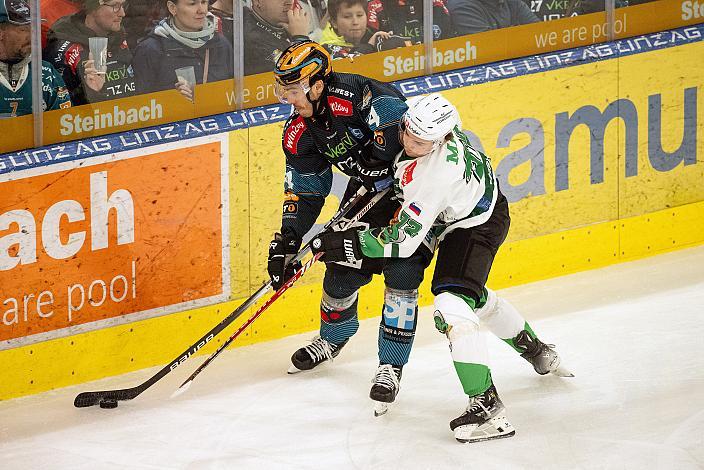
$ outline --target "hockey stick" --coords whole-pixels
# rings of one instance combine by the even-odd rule
[[[250,325],[272,304],[299,279],[303,276],[308,269],[324,254],[318,253],[309,260],[279,289],[242,325],[201,364],[180,386],[172,396],[178,395],[186,391],[190,386],[195,377],[204,369],[230,344]],[[343,230],[349,228],[358,221],[388,192],[389,188],[377,193],[376,193],[364,207],[341,228]]]
[[[74,406],[79,408],[99,405],[104,408],[115,408],[118,401],[131,400],[135,398],[184,362],[203,347],[262,297],[271,288],[272,282],[268,281],[238,307],[222,320],[214,327],[167,365],[143,383],[132,388],[112,390],[84,392],[77,395],[74,401]],[[355,205],[364,197],[367,192],[366,188],[361,187],[352,199],[347,201],[323,227],[321,231],[326,230],[339,222],[349,211]],[[310,250],[310,240],[299,252],[291,262],[299,261],[305,257]]]

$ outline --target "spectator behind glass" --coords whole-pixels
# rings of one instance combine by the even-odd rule
[[[423,0],[371,0],[368,6],[369,18],[368,23],[369,27],[376,31],[380,30],[391,32],[395,35],[409,38],[413,44],[423,43]],[[433,39],[438,40],[454,37],[454,30],[444,0],[433,0]]]
[[[328,7],[329,23],[323,31],[320,43],[329,51],[334,58],[373,52],[377,51],[377,44],[390,37],[391,33],[380,31],[375,32],[367,27],[367,0],[329,0]]]
[[[458,35],[470,34],[524,24],[539,22],[538,18],[522,0],[448,0],[447,5],[456,31]]]
[[[134,54],[133,65],[135,72],[138,93],[147,93],[175,88],[187,98],[192,99],[192,90],[184,83],[177,80],[175,70],[184,67],[193,66],[195,73],[196,84],[200,84],[233,78],[233,58],[232,47],[222,34],[215,30],[215,17],[208,12],[208,0],[167,0],[169,16],[161,21],[147,37],[137,45]]]
[[[70,15],[80,11],[81,7],[81,0],[40,0],[40,11],[42,16],[41,31],[41,40],[42,48],[46,47],[47,41],[47,37],[49,30],[57,20],[62,17]]]
[[[31,37],[30,14],[29,6],[23,0],[0,0],[0,118],[9,118],[32,113],[32,79],[30,70],[31,54]],[[68,91],[57,71],[48,62],[42,62],[42,86],[43,110],[51,110],[70,107],[71,103]]]
[[[233,0],[215,0],[210,6],[210,11],[216,18],[216,30],[222,33],[225,37],[232,45],[233,39],[234,20],[233,15]]]
[[[252,8],[243,8],[244,38],[244,66],[246,75],[272,71],[275,62],[279,55],[293,42],[307,39],[311,29],[311,24],[307,14],[304,9],[294,3],[295,0],[252,0]]]
[[[123,27],[127,35],[127,39],[130,50],[134,51],[138,42],[142,40],[148,33],[152,31],[158,22],[169,14],[164,1],[146,0],[128,0],[127,7],[125,11],[126,15],[123,21]]]
[[[71,99],[74,105],[79,105],[126,97],[135,94],[135,77],[131,66],[132,56],[121,24],[125,15],[124,8],[125,0],[85,0],[82,6],[82,11],[59,19],[50,29],[43,55],[61,74],[71,94]],[[89,37],[104,37],[108,38],[107,53],[107,69],[104,73],[96,70],[94,58],[89,49]]]

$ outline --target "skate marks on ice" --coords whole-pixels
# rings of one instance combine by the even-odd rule
[[[506,290],[503,294],[523,311],[544,340],[554,344],[576,377],[537,376],[530,365],[501,341],[488,336],[493,378],[516,434],[513,438],[470,444],[456,443],[448,425],[467,405],[450,359],[446,339],[435,331],[429,309],[421,312],[414,349],[403,375],[401,391],[386,415],[374,418],[368,394],[376,364],[378,319],[363,321],[359,332],[333,364],[302,374],[286,375],[290,356],[311,334],[227,351],[187,393],[175,399],[167,399],[183,378],[178,373],[115,410],[73,408],[72,399],[87,384],[0,403],[0,468],[6,470],[42,468],[61,469],[94,469],[365,468],[598,469],[606,468],[686,470],[704,468],[704,359],[700,353],[704,327],[704,247]],[[130,386],[150,376],[156,370],[146,370],[89,384],[101,389]],[[628,280],[619,290],[616,286],[620,279]],[[557,298],[554,313],[549,302]]]

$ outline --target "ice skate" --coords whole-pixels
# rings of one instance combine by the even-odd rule
[[[464,443],[511,437],[515,435],[515,430],[506,418],[505,408],[499,397],[493,384],[483,393],[469,397],[469,403],[465,412],[460,416],[450,422],[450,427],[457,441]]]
[[[333,344],[323,339],[319,335],[312,339],[311,344],[299,349],[292,355],[291,360],[292,364],[287,373],[294,374],[303,371],[312,369],[316,367],[320,364],[328,360],[332,361],[340,352],[346,343],[346,341],[338,345]]]
[[[400,387],[400,381],[402,373],[402,366],[395,366],[388,364],[380,364],[372,381],[373,384],[369,396],[375,402],[374,413],[376,417],[383,415],[388,411],[388,405],[394,401]]]
[[[526,330],[523,330],[514,338],[514,344],[525,351],[520,355],[527,360],[533,367],[538,374],[543,375],[550,373],[562,377],[574,377],[574,374],[561,365],[561,360],[553,345],[549,345],[542,342],[537,338],[532,338]]]

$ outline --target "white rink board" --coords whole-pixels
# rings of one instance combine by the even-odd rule
[[[50,469],[83,469],[382,468],[556,469],[694,469],[704,467],[704,362],[699,345],[704,334],[704,246],[505,290],[500,292],[522,310],[543,340],[555,343],[576,378],[538,377],[530,366],[499,340],[489,337],[494,379],[517,433],[513,438],[474,444],[460,444],[454,441],[447,424],[466,404],[450,360],[446,339],[432,328],[431,309],[423,309],[411,361],[405,369],[398,401],[385,417],[374,418],[367,394],[376,364],[377,319],[363,321],[359,332],[332,366],[304,375],[286,376],[289,355],[309,337],[296,336],[226,352],[196,380],[187,393],[173,400],[169,396],[202,358],[196,358],[133,401],[121,403],[117,410],[74,409],[71,401],[81,391],[135,385],[155,373],[153,369],[0,403],[0,466],[3,470]]]

